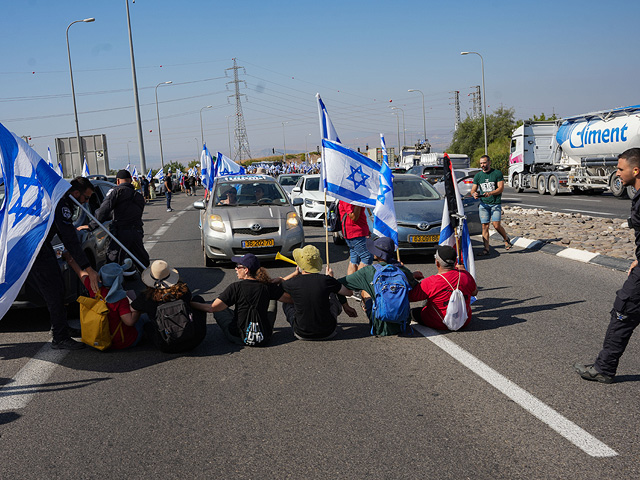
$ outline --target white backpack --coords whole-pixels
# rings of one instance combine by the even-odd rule
[[[445,317],[442,319],[444,324],[452,331],[456,331],[464,325],[468,317],[465,298],[459,287],[460,279],[463,273],[459,272],[458,283],[455,289],[443,275],[439,274],[447,283],[451,287],[453,291],[448,303]]]

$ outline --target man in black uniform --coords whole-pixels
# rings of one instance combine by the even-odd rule
[[[147,268],[150,263],[149,256],[143,245],[143,226],[142,217],[145,201],[141,193],[134,189],[130,172],[124,169],[119,171],[116,176],[117,187],[110,190],[103,202],[95,213],[97,220],[102,222],[109,218],[113,211],[113,220],[110,226],[111,233]],[[111,239],[108,251],[108,262],[122,263],[126,254],[116,242]],[[91,230],[98,228],[97,224],[93,221],[88,225]]]
[[[167,212],[170,212],[174,210],[171,207],[171,199],[173,191],[174,183],[173,185],[172,178],[170,170],[165,177],[164,182],[166,202],[167,204]]]
[[[86,203],[94,192],[94,187],[88,179],[82,177],[78,177],[71,181],[71,187],[56,205],[53,224],[35,260],[26,281],[41,294],[49,311],[52,328],[52,349],[76,350],[84,347],[84,344],[73,340],[70,335],[64,303],[64,281],[51,241],[57,233],[66,249],[79,266],[88,273],[93,291],[98,291],[98,274],[91,266],[83,251],[75,228],[72,221],[74,209],[77,205],[69,198],[71,194],[79,203]]]
[[[588,365],[575,363],[574,368],[584,379],[608,384],[614,381],[620,357],[622,356],[634,330],[640,323],[640,269],[638,265],[640,258],[640,148],[631,148],[620,154],[618,158],[617,175],[625,186],[633,186],[638,191],[632,200],[631,215],[628,220],[629,227],[634,229],[636,247],[635,251],[636,259],[632,264],[628,272],[628,277],[621,289],[617,291],[611,314],[611,319],[604,340],[603,347],[594,364]]]

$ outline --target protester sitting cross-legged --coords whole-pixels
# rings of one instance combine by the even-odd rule
[[[226,338],[233,343],[241,345],[257,346],[266,344],[272,335],[276,316],[276,300],[282,299],[284,292],[281,286],[271,282],[267,271],[261,267],[258,258],[253,254],[249,253],[242,256],[232,256],[232,261],[236,263],[236,273],[239,280],[229,285],[212,304],[207,306],[207,311],[214,313],[214,317]],[[234,305],[236,310],[231,309]]]
[[[206,335],[206,311],[208,307],[201,296],[193,296],[186,283],[180,280],[178,271],[172,268],[163,260],[155,260],[141,275],[142,282],[147,286],[146,290],[139,294],[131,304],[134,319],[140,317],[144,324],[144,332],[161,351],[169,353],[177,353],[191,350],[201,343]],[[170,318],[177,326],[177,330],[172,331],[169,336],[166,328],[162,328],[163,316],[175,314],[175,319]]]
[[[375,265],[368,265],[338,280],[348,288],[355,291],[362,291],[362,306],[369,319],[372,334],[382,336],[398,334],[402,332],[401,322],[409,322],[409,314],[407,310],[407,318],[397,318],[398,324],[387,321],[380,321],[374,313],[376,293],[373,282],[377,272]],[[367,239],[366,246],[373,256],[375,261],[382,267],[389,265],[397,266],[406,278],[409,290],[418,284],[416,278],[422,278],[421,272],[412,273],[396,259],[395,245],[392,239],[388,237],[380,237],[376,239]]]
[[[356,311],[348,305],[345,295],[351,295],[352,292],[331,276],[320,273],[323,262],[319,251],[313,244],[293,250],[293,256],[297,264],[296,270],[290,275],[284,278],[281,284],[286,294],[285,302],[290,298],[292,303],[284,303],[283,310],[296,338],[303,340],[323,340],[331,338],[336,334],[338,316],[343,309],[348,316],[357,317]]]
[[[443,321],[447,311],[448,304],[454,289],[458,288],[463,294],[466,303],[467,319],[463,326],[467,326],[471,320],[471,314],[470,297],[476,295],[478,290],[473,276],[465,270],[463,265],[456,265],[456,250],[450,246],[442,245],[437,248],[435,256],[435,263],[438,273],[422,279],[417,287],[411,291],[409,297],[411,301],[427,300],[424,306],[412,309],[412,317],[417,323],[439,330],[450,330]]]

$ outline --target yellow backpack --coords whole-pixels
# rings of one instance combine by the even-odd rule
[[[119,332],[124,337],[122,329],[122,322],[119,323],[118,327],[112,336],[110,332],[108,316],[109,310],[107,304],[99,293],[95,298],[80,296],[77,300],[80,305],[80,317],[82,342],[99,350],[105,350],[112,344],[112,338]]]

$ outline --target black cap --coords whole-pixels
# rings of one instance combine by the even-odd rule
[[[453,247],[446,245],[440,245],[437,249],[437,255],[442,261],[447,266],[452,266],[455,264],[457,257],[456,251]]]
[[[251,274],[255,274],[260,267],[260,262],[256,256],[252,253],[248,253],[243,256],[234,256],[230,259],[237,264],[243,265],[243,266],[247,267]]]
[[[395,243],[390,237],[380,237],[375,239],[370,238],[366,240],[366,246],[369,252],[383,260],[386,263],[397,263],[395,252]]]
[[[118,179],[130,179],[132,178],[131,174],[128,170],[124,169],[122,169],[117,172],[116,177]]]

